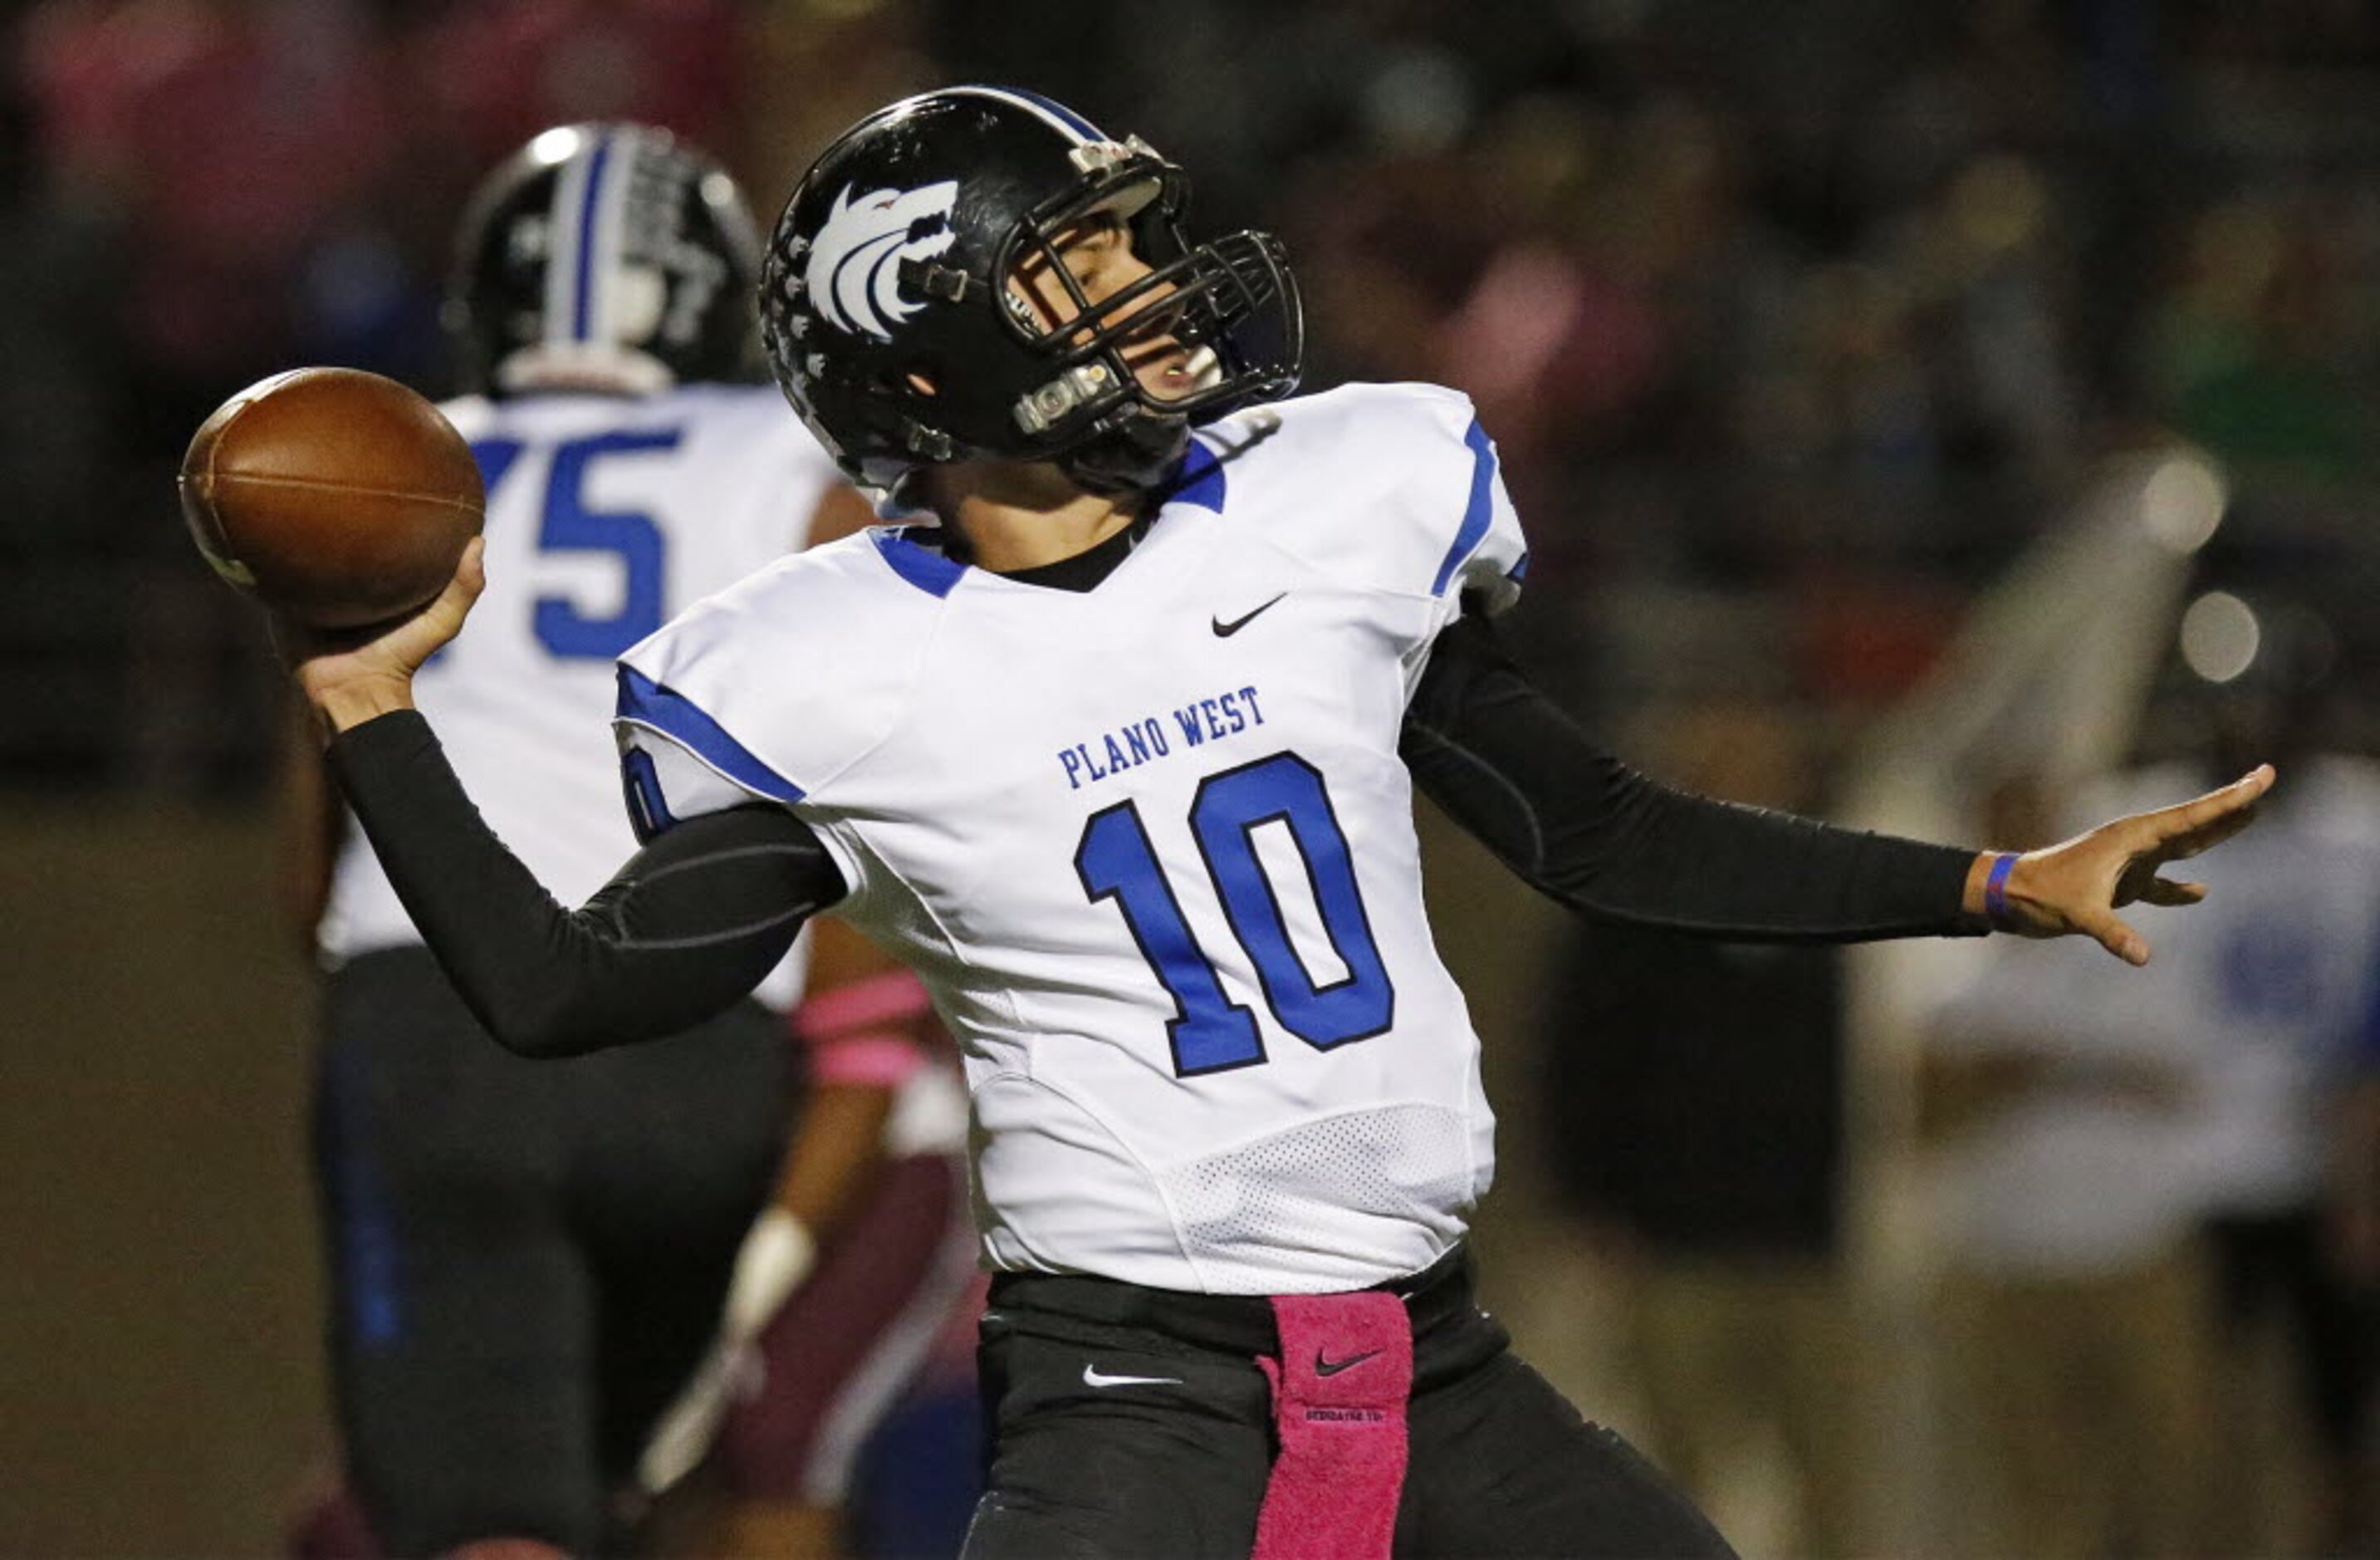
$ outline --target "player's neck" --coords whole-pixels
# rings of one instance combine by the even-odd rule
[[[935,506],[944,522],[964,536],[973,564],[994,573],[1008,573],[1045,567],[1086,552],[1129,526],[1138,510],[1132,497],[1087,492],[1068,481],[1050,466],[986,465],[950,470],[937,487]]]

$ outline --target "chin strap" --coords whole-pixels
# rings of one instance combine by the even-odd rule
[[[1185,416],[1152,412],[1135,404],[1122,408],[1108,430],[1050,459],[1075,484],[1089,492],[1112,494],[1147,493],[1161,486],[1178,467],[1190,443],[1190,421]],[[906,423],[906,443],[919,462],[880,481],[862,483],[882,495],[877,505],[880,515],[913,514],[929,508],[920,484],[925,468],[958,458],[963,449],[947,434],[912,420]]]
[[[1058,457],[1056,463],[1070,479],[1087,491],[1107,494],[1145,493],[1163,484],[1187,451],[1191,428],[1185,417],[1152,413],[1135,406],[1120,425]]]

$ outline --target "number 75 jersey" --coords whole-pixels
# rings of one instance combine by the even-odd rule
[[[1471,591],[1499,604],[1514,594],[1524,560],[1518,527],[1467,399],[1435,387],[1360,385],[1246,412],[1207,428],[1138,548],[1087,592],[1040,587],[956,564],[909,530],[884,528],[782,562],[698,607],[623,657],[619,735],[642,826],[764,798],[790,807],[820,834],[853,890],[842,912],[919,971],[965,1052],[973,1103],[977,1191],[987,1259],[998,1269],[1088,1273],[1172,1290],[1248,1294],[1345,1290],[1421,1270],[1455,1242],[1492,1174],[1492,1120],[1478,1082],[1477,1039],[1427,928],[1408,774],[1397,752],[1402,715],[1433,640]]]
[[[615,657],[677,613],[800,545],[820,498],[839,479],[830,457],[792,420],[774,387],[700,384],[639,398],[578,393],[448,401],[442,408],[472,446],[486,485],[486,588],[461,636],[421,670],[415,691],[457,773],[493,829],[557,897],[575,905],[600,888],[636,844],[622,814],[606,723],[613,705]],[[353,832],[341,853],[321,940],[334,958],[420,941],[368,843]],[[762,993],[780,1005],[792,999],[791,970],[780,970]]]

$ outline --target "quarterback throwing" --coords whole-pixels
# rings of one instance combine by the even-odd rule
[[[411,915],[494,1034],[530,1054],[646,1039],[735,999],[770,967],[804,917],[832,904],[917,969],[965,1053],[983,1259],[996,1273],[981,1355],[996,1420],[992,1475],[968,1542],[969,1555],[1721,1555],[1727,1543],[1643,1458],[1555,1395],[1474,1302],[1465,1227],[1494,1168],[1476,1037],[1426,924],[1411,801],[1418,785],[1535,885],[1582,911],[1742,939],[2079,932],[2137,962],[2148,946],[2118,908],[2198,896],[2156,871],[2241,825],[2271,774],[2020,857],[1859,835],[1666,790],[1618,762],[1538,694],[1501,650],[1489,620],[1520,594],[1527,551],[1488,436],[1460,393],[1426,385],[1352,385],[1293,400],[1302,342],[1296,289],[1281,245],[1261,232],[1194,239],[1177,167],[1031,93],[969,86],[892,104],[824,152],[778,221],[759,296],[772,366],[795,411],[900,522],[784,561],[707,601],[623,655],[618,730],[644,848],[582,909],[557,907],[478,820],[409,699],[411,669],[457,629],[479,585],[472,559],[439,603],[376,641],[301,656],[297,672],[333,731],[332,759]],[[833,682],[793,675],[833,655]]]

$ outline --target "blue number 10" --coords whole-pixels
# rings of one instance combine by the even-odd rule
[[[1188,821],[1226,920],[1252,965],[1269,1010],[1281,1027],[1318,1050],[1382,1034],[1393,1021],[1394,992],[1362,901],[1351,854],[1318,771],[1293,753],[1282,753],[1208,777],[1199,786]],[[1144,957],[1180,1010],[1167,1027],[1176,1074],[1186,1077],[1258,1064],[1267,1059],[1258,1026],[1248,1007],[1227,997],[1213,962],[1203,952],[1162,870],[1135,804],[1126,801],[1092,815],[1075,856],[1077,874],[1092,901],[1114,900]],[[1253,830],[1269,823],[1281,823],[1298,849],[1330,943],[1348,974],[1328,984],[1318,984],[1291,942],[1281,908],[1257,856]]]

